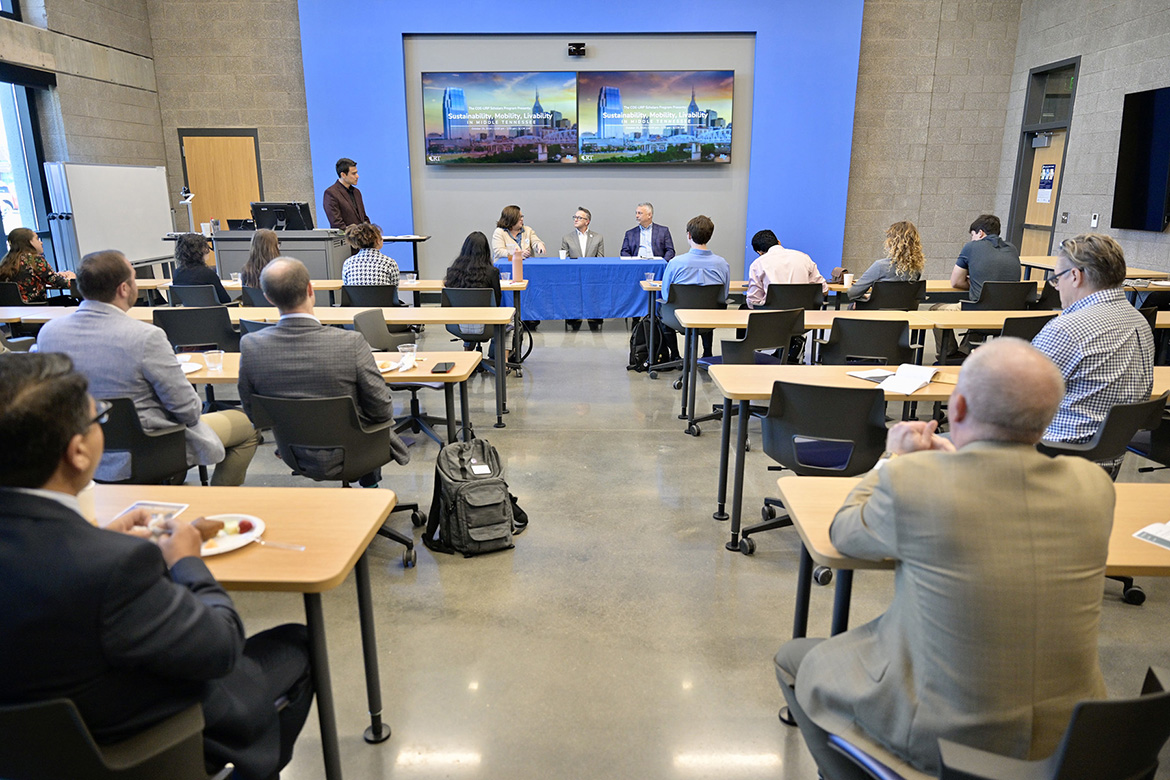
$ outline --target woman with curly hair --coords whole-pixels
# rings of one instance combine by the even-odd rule
[[[11,282],[17,284],[24,303],[45,302],[48,288],[68,288],[75,275],[70,271],[56,273],[48,265],[44,257],[44,248],[41,240],[33,230],[21,227],[13,230],[7,236],[9,250],[0,262],[0,282]]]
[[[919,234],[914,224],[908,221],[900,221],[887,228],[884,250],[888,256],[873,263],[860,278],[856,280],[847,293],[850,300],[857,300],[866,294],[877,281],[919,281],[924,268],[924,258]]]
[[[200,286],[209,285],[215,288],[218,301],[223,305],[232,301],[231,297],[223,287],[220,278],[214,269],[205,263],[212,250],[208,239],[201,233],[187,233],[181,235],[176,242],[175,253],[175,268],[172,284],[178,286]]]
[[[268,229],[257,229],[254,234],[250,244],[250,250],[248,259],[241,270],[240,281],[242,286],[256,289],[260,289],[260,273],[266,265],[280,254],[280,244],[278,235],[275,231]]]
[[[362,286],[367,285],[390,285],[397,286],[399,282],[399,270],[396,261],[380,251],[384,243],[381,228],[371,223],[356,223],[345,228],[345,237],[350,246],[358,251],[344,262],[342,269],[342,281],[344,285]]]

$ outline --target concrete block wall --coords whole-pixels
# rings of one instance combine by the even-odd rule
[[[168,172],[174,194],[182,187],[182,166],[177,132],[179,128],[258,128],[264,197],[269,200],[307,200],[313,205],[316,222],[320,223],[318,193],[313,193],[307,117],[301,51],[297,0],[268,0],[262,3],[245,0],[147,0]]]
[[[1057,196],[1056,212],[1069,212],[1068,224],[1057,224],[1053,243],[1089,230],[1092,212],[1101,215],[1097,231],[1115,236],[1125,249],[1127,262],[1133,266],[1170,271],[1170,233],[1111,229],[1110,225],[1123,101],[1126,93],[1170,86],[1170,3],[1147,0],[1116,0],[1107,4],[1094,0],[1026,0],[1021,4],[1018,44],[1004,134],[1004,152],[998,175],[997,206],[1006,213],[1010,201],[1029,70],[1080,55],[1081,67],[1075,98],[1060,192]]]
[[[885,229],[894,222],[908,219],[917,225],[922,236],[928,277],[947,276],[967,235],[972,218],[995,207],[997,178],[1001,165],[1007,105],[1015,56],[1020,0],[866,0],[864,14],[843,258],[845,266],[858,274],[882,256]]]

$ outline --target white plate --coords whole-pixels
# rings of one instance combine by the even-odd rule
[[[1150,282],[1150,286],[1170,287],[1170,281],[1160,280]]]
[[[395,361],[390,361],[388,362],[379,362],[377,365],[381,373],[385,373],[396,370],[399,366],[399,362]]]
[[[222,531],[215,537],[203,543],[200,554],[204,557],[222,554],[244,547],[263,534],[265,527],[264,521],[254,516],[243,514],[231,514],[208,515],[206,519],[223,521],[234,520],[251,520],[255,527],[247,533],[228,535]]]
[[[203,364],[191,362],[185,362],[180,364],[182,371],[186,374],[197,372],[204,368]]]

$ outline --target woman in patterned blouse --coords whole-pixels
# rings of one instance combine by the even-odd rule
[[[359,251],[344,262],[342,270],[342,280],[344,285],[362,286],[369,285],[399,285],[399,270],[395,261],[380,251],[383,244],[382,232],[379,226],[368,223],[358,223],[345,228],[345,235],[348,243]]]
[[[48,265],[44,257],[43,244],[35,232],[27,228],[16,228],[7,235],[9,251],[0,262],[0,282],[15,282],[25,303],[45,301],[47,288],[67,288],[75,275],[70,271],[59,273],[53,271]]]

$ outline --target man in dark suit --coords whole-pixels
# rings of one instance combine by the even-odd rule
[[[625,233],[620,254],[624,257],[659,257],[669,262],[676,254],[669,229],[665,226],[653,223],[654,210],[652,204],[644,202],[637,205],[635,216],[638,225]]]
[[[99,743],[120,742],[198,702],[203,705],[205,754],[209,767],[235,763],[237,777],[260,780],[273,777],[287,763],[313,698],[305,627],[285,624],[245,640],[243,625],[231,601],[200,559],[201,533],[185,521],[165,520],[157,544],[150,543],[149,512],[140,508],[98,529],[85,520],[77,494],[91,482],[105,445],[101,425],[108,406],[99,407],[87,393],[87,383],[64,354],[0,355],[0,593],[0,622],[5,635],[0,645],[0,706],[70,698]]]
[[[349,396],[354,400],[360,419],[365,423],[385,422],[393,417],[393,405],[386,382],[379,371],[367,341],[357,332],[323,326],[314,314],[314,294],[308,271],[301,261],[287,257],[278,257],[269,263],[261,273],[261,287],[266,297],[279,309],[281,316],[278,325],[244,336],[242,340],[238,388],[243,409],[252,418],[252,396],[260,395],[294,399],[307,399]],[[411,459],[406,446],[398,436],[390,431],[391,455],[397,463],[406,464]],[[314,465],[327,472],[340,463],[341,453],[325,454],[326,461]],[[377,470],[361,478],[362,487],[375,487],[381,478]]]
[[[359,177],[356,162],[351,159],[342,157],[336,162],[335,169],[339,179],[324,192],[323,206],[331,228],[343,229],[354,224],[371,222],[366,213],[361,193],[356,186]]]

